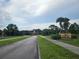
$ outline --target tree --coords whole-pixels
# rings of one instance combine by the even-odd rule
[[[66,32],[67,32],[70,24],[69,21],[71,19],[65,18],[64,17],[64,22],[63,27]]]
[[[69,23],[70,25],[69,20],[71,19],[69,19],[65,17],[66,18],[62,17],[59,17],[56,21],[57,23],[58,21],[62,30],[65,30],[66,33],[68,31]]]
[[[58,29],[60,28],[55,25],[50,25],[49,27],[51,30],[52,34],[58,33],[60,29]]]
[[[56,28],[56,26],[54,25],[50,25],[49,28],[53,30],[57,29]]]
[[[69,28],[69,32],[71,32],[73,34],[79,34],[79,25],[76,23],[72,23],[74,24],[71,24]]]
[[[42,31],[42,35],[50,35],[51,34],[50,29],[45,29]]]
[[[40,33],[43,32],[39,29],[33,29],[33,33],[34,31],[36,35],[42,34]]]
[[[7,26],[8,34],[9,35],[17,35],[18,29],[18,27],[14,24],[10,24]]]
[[[7,36],[8,35],[8,31],[5,27],[3,30],[3,36]]]
[[[63,17],[59,17],[56,21],[58,24],[58,21],[61,28],[62,30],[63,28],[62,22],[63,23],[64,22],[64,18]]]
[[[0,36],[2,36],[2,30],[0,30]]]

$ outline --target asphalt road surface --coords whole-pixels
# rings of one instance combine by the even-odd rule
[[[36,43],[37,45],[36,38],[38,37],[35,36],[33,36],[29,38],[18,42],[13,44],[8,45],[3,47],[0,47],[0,59],[38,59],[37,54],[37,48]]]

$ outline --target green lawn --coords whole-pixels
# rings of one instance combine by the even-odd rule
[[[74,45],[79,47],[79,39],[60,39],[60,41],[70,44]],[[52,39],[51,36],[46,36],[46,38]]]
[[[38,39],[39,47],[40,49],[41,59],[79,59],[79,55],[77,55],[69,51],[68,50],[61,47],[57,45],[53,44],[45,39],[46,38],[43,38],[39,36]]]
[[[0,40],[0,46],[2,46],[10,44],[24,39],[30,37],[28,36],[13,36],[15,37],[11,37],[4,39]]]
[[[65,42],[66,43],[73,44],[71,45],[79,46],[79,39],[70,39],[66,40],[59,40]]]

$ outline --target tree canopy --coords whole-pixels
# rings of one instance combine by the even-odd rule
[[[59,24],[62,30],[65,30],[67,32],[70,24],[69,21],[71,20],[65,17],[60,17],[56,20],[57,24],[59,21]]]

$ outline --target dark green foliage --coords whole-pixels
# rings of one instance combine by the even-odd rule
[[[72,34],[71,37],[73,39],[77,39],[79,37],[75,34]]]
[[[33,29],[32,33],[33,32],[35,32],[35,35],[40,35],[42,32],[42,30],[38,29]]]
[[[0,37],[2,34],[2,30],[0,30]]]
[[[40,34],[44,35],[48,35],[55,34],[59,33],[60,29],[60,28],[55,25],[50,25],[49,28],[51,29],[46,29],[42,30],[42,33]]]
[[[10,24],[5,28],[7,28],[7,32],[9,33],[6,33],[10,36],[13,36],[18,34],[18,27],[14,24]]]
[[[67,32],[70,24],[69,21],[71,19],[69,19],[65,17],[59,17],[56,21],[57,23],[58,21],[62,30],[66,30],[64,31]]]
[[[5,27],[3,30],[3,36],[7,36],[8,35],[8,31]]]
[[[52,34],[51,37],[52,39],[57,40],[61,39],[61,36],[58,34]]]
[[[72,23],[74,24],[71,24],[69,28],[69,32],[73,34],[79,34],[79,25],[76,23]]]
[[[50,25],[49,27],[51,30],[52,34],[55,34],[59,32],[60,30],[60,28],[58,26],[54,25]]]
[[[42,31],[42,35],[50,35],[51,33],[50,29],[45,29]]]
[[[8,24],[8,26],[2,30],[0,30],[0,37],[10,36],[14,36],[27,35],[31,35],[32,33],[32,31],[29,31],[25,30],[19,31],[17,26],[14,24]]]
[[[56,21],[57,22],[59,22],[61,28],[63,29],[62,21],[63,22],[64,22],[64,18],[63,17],[59,17]]]

